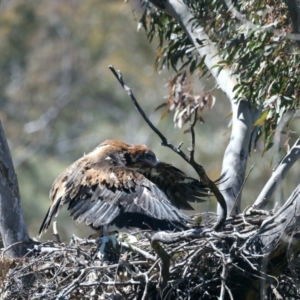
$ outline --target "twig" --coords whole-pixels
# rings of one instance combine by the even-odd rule
[[[163,300],[164,291],[167,286],[168,281],[169,277],[170,257],[170,256],[163,248],[155,238],[155,236],[153,236],[151,240],[151,245],[153,249],[161,259],[162,264],[161,265],[161,276],[162,278],[160,279],[161,297]]]
[[[51,279],[51,281],[53,281],[59,276],[61,272],[65,267],[67,263],[66,259],[62,260],[62,261],[58,269]]]
[[[210,241],[208,241],[208,242],[213,250],[214,248],[215,253],[219,253],[219,254],[222,259],[223,265],[222,264],[221,282],[221,288],[219,300],[223,300],[225,296],[225,289],[229,289],[227,288],[226,287],[226,280],[228,276],[228,271],[226,259],[224,253],[220,250],[222,249],[217,248],[215,244]],[[232,298],[231,292],[230,294],[231,298]]]
[[[83,271],[78,278],[76,279],[69,285],[61,291],[58,295],[58,299],[64,298],[65,297],[70,294],[71,294],[71,293],[80,283],[81,277],[82,277],[81,275],[84,274],[84,269]]]
[[[141,300],[145,300],[147,296],[148,287],[149,283],[149,279],[147,275],[148,274],[144,274],[145,278],[145,286],[142,298]]]
[[[105,297],[106,293],[121,294],[127,299],[143,299],[151,298],[156,292],[156,285],[164,280],[160,272],[167,266],[164,261],[159,258],[154,262],[145,258],[143,251],[149,253],[149,243],[147,238],[143,237],[134,245],[143,252],[138,252],[128,248],[128,258],[117,263],[107,265],[97,259],[93,259],[91,254],[95,251],[96,247],[83,247],[79,244],[73,245],[60,244],[56,241],[43,243],[41,246],[49,249],[54,248],[53,252],[42,252],[18,263],[16,267],[12,267],[4,280],[5,287],[4,291],[9,299],[29,298],[34,299],[49,298],[53,299],[66,298],[92,298],[96,291],[100,297]],[[170,267],[169,276],[167,287],[163,289],[163,299],[201,299],[208,296],[212,298],[220,297],[220,290],[222,289],[221,298],[232,300],[239,297],[237,290],[242,287],[238,282],[236,284],[231,280],[240,274],[247,280],[251,278],[267,280],[275,286],[278,293],[284,299],[293,297],[298,292],[293,278],[298,278],[297,274],[286,276],[286,272],[292,268],[288,265],[281,274],[285,275],[278,278],[265,274],[259,269],[261,258],[269,256],[259,255],[252,246],[242,248],[252,236],[243,237],[241,233],[249,228],[248,224],[243,223],[241,215],[226,221],[227,225],[232,224],[232,230],[223,232],[208,232],[204,233],[199,229],[193,229],[182,232],[170,234],[161,232],[149,237],[156,240],[169,259],[176,249],[181,251],[172,256],[172,267]],[[37,282],[28,288],[19,285],[20,279],[30,276]],[[259,229],[259,225],[253,227],[253,234]],[[234,277],[230,276],[231,267],[234,268]],[[293,235],[294,239],[300,230],[296,230]],[[272,294],[274,298],[276,292],[273,288]],[[230,258],[236,262],[230,264]],[[165,264],[158,267],[159,262]],[[184,245],[184,251],[179,250]],[[165,255],[159,255],[163,260]],[[286,239],[279,236],[279,240]],[[160,242],[165,243],[162,248]],[[287,284],[290,290],[285,289]],[[187,238],[187,242],[181,242]],[[191,243],[191,247],[186,246]]]
[[[139,253],[143,255],[145,258],[150,260],[154,262],[156,261],[156,258],[150,254],[143,250],[133,245],[125,243],[126,242],[120,242],[120,245],[126,248],[130,249]]]
[[[188,242],[182,243],[177,247],[173,249],[170,253],[170,255],[174,255],[173,254],[178,252],[178,250],[179,250],[187,245],[191,244],[190,243],[190,241]]]
[[[120,71],[117,72],[112,65],[109,65],[109,68],[121,85],[125,90],[144,119],[151,129],[160,137],[161,141],[161,145],[167,147],[171,149],[175,152],[194,168],[197,173],[199,177],[203,182],[214,194],[222,209],[222,213],[220,214],[218,219],[216,223],[212,229],[218,231],[225,221],[227,216],[227,207],[226,202],[223,196],[220,192],[215,183],[207,176],[203,166],[195,162],[192,154],[192,157],[188,157],[179,147],[176,147],[170,142],[167,139],[152,123],[148,118],[138,103],[130,88],[125,84],[122,75]]]
[[[36,245],[35,247],[34,245],[34,249],[39,252],[43,253],[44,252],[49,253],[57,251],[64,251],[64,249],[63,248],[51,247],[44,247],[40,245]]]
[[[139,105],[130,88],[124,83],[122,75],[120,71],[117,72],[112,65],[109,65],[109,68],[118,80],[119,82],[125,90],[142,116],[151,129],[160,137],[162,141],[162,145],[170,146],[176,153],[178,149],[173,146],[164,136],[152,123],[148,118],[142,109]],[[186,159],[188,160],[187,156]]]
[[[155,268],[159,261],[159,259],[157,259],[152,265],[148,271],[147,272],[148,274],[152,273],[150,272]]]
[[[12,248],[21,244],[30,244],[28,245],[37,244],[41,244],[38,242],[36,242],[32,240],[28,241],[22,241],[14,243],[3,249],[1,255],[2,259],[4,257],[4,253]]]
[[[194,161],[195,144],[195,133],[194,128],[196,124],[197,120],[197,115],[199,107],[199,105],[198,104],[195,108],[194,113],[194,119],[192,123],[190,124],[191,138],[191,142],[190,157],[190,161]]]
[[[231,291],[225,283],[225,287],[229,295],[231,300],[234,300],[233,296]]]
[[[139,281],[130,280],[128,281],[121,282],[109,281],[105,281],[107,282],[101,281],[85,282],[79,283],[79,286],[89,287],[90,286],[97,286],[101,285],[106,286],[119,286],[136,285],[141,285],[141,282]]]

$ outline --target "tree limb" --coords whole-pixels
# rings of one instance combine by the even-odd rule
[[[118,80],[127,93],[142,116],[146,122],[150,127],[161,139],[161,145],[167,147],[171,149],[181,157],[189,164],[192,166],[197,173],[199,177],[203,182],[214,194],[216,198],[222,209],[218,219],[216,223],[213,228],[213,230],[219,230],[223,224],[226,219],[227,213],[227,208],[226,203],[223,196],[220,192],[216,185],[206,174],[204,169],[202,165],[200,165],[193,160],[193,155],[189,157],[178,147],[176,147],[170,142],[167,139],[152,123],[148,118],[138,103],[131,90],[124,82],[122,75],[120,71],[116,72],[116,71],[112,65],[110,65],[109,68]],[[191,126],[191,130],[193,130],[193,123]]]
[[[161,259],[161,277],[160,282],[161,296],[162,300],[163,298],[164,291],[167,286],[167,285],[169,278],[170,259],[170,255],[169,255],[155,238],[151,238],[151,245],[153,249]]]
[[[288,153],[282,160],[278,166],[274,169],[271,177],[266,184],[253,205],[254,207],[255,208],[260,209],[264,208],[269,201],[275,190],[280,183],[282,181],[289,170],[298,159],[299,159],[300,155],[300,137],[295,143]]]
[[[218,85],[221,89],[227,96],[232,103],[236,96],[235,92],[233,89],[237,83],[237,81],[235,77],[232,73],[229,68],[224,68],[220,71],[216,68],[212,68],[216,65],[221,61],[221,59],[218,54],[218,51],[202,27],[197,24],[197,27],[192,20],[194,16],[186,5],[183,0],[163,0],[165,1],[157,0],[150,0],[150,2],[157,6],[165,12],[170,15],[180,24],[182,28],[185,32],[192,43],[196,47],[200,57],[205,57],[204,61],[207,67],[217,82]],[[199,46],[198,41],[202,42],[202,46]],[[163,9],[159,3],[163,4],[164,8]]]
[[[292,237],[292,233],[297,229],[300,223],[300,182],[287,201],[285,203],[274,215],[264,220],[262,224],[256,234],[252,236],[246,248],[252,251],[256,244],[256,255],[258,251],[257,244],[258,239],[260,241],[261,249],[260,254],[264,254],[273,253],[269,257],[270,259],[278,254],[277,252],[280,247],[280,252],[287,248],[288,246],[292,247],[294,251],[299,251],[300,242],[298,236],[296,237],[294,242],[290,244],[290,238]]]
[[[24,219],[22,210],[17,178],[14,169],[9,149],[4,132],[1,122],[0,123],[0,231],[4,246],[5,248],[13,244],[16,245],[6,251],[6,255],[12,257],[22,257],[28,252],[27,248],[30,240],[26,225]]]
[[[218,51],[202,27],[198,24],[196,25],[191,20],[195,18],[183,0],[167,0],[163,1],[159,0],[149,0],[155,5],[176,19],[183,29],[191,41],[196,47],[200,57],[205,57],[204,61],[207,67],[215,79],[219,87],[227,96],[231,104],[233,116],[232,132],[230,142],[226,150],[223,160],[222,174],[226,174],[227,180],[220,185],[220,189],[224,197],[228,207],[228,211],[231,211],[236,199],[236,196],[241,189],[244,179],[249,151],[249,146],[252,129],[252,125],[255,120],[256,111],[251,106],[250,102],[245,101],[236,101],[237,95],[233,89],[237,83],[236,79],[229,68],[223,68],[221,71],[214,67],[221,59],[218,54]],[[239,211],[241,192],[233,213],[233,215]],[[218,214],[222,214],[222,208],[218,205]],[[200,47],[198,43],[199,39],[202,43]]]
[[[222,174],[226,173],[226,178],[229,179],[221,182],[220,189],[226,201],[228,209],[232,216],[240,213],[240,205],[242,193],[240,192],[244,181],[249,153],[249,147],[251,136],[253,120],[251,107],[247,99],[241,98],[234,106],[232,121],[232,130],[230,140],[224,155],[222,169]],[[218,214],[220,213],[220,209],[218,206]]]

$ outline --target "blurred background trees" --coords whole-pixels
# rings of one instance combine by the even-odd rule
[[[155,43],[149,44],[144,33],[136,30],[143,11],[139,5],[139,1],[131,1],[127,3],[117,0],[100,1],[94,0],[38,1],[4,0],[0,7],[0,117],[8,140],[19,181],[23,208],[30,235],[36,236],[40,225],[49,205],[48,194],[54,179],[72,162],[106,139],[118,139],[131,143],[145,143],[155,151],[160,160],[170,162],[191,175],[194,175],[191,169],[172,152],[159,146],[159,141],[143,121],[107,67],[110,63],[122,70],[124,77],[150,118],[168,137],[175,144],[185,141],[183,149],[189,147],[189,136],[184,133],[185,127],[175,130],[170,113],[162,118],[162,111],[155,111],[156,107],[166,101],[169,91],[165,86],[173,75],[170,71],[163,69],[159,74],[154,71],[154,63],[157,49]],[[229,122],[230,106],[222,93],[215,90],[216,103],[204,117],[205,123],[196,125],[196,160],[204,166],[210,176],[214,179],[220,175],[223,154],[228,142],[229,134],[227,127]],[[262,157],[263,142],[257,146],[258,151],[252,153],[248,166],[256,163],[244,189],[243,206],[252,203],[259,193],[271,173],[272,169],[285,152],[280,136],[275,139],[275,146]],[[67,212],[63,212],[58,219],[58,227],[62,238],[67,239],[74,233],[83,236],[89,233],[85,227],[76,226],[68,217]],[[299,162],[297,162],[282,185],[281,192],[277,192],[276,201],[285,200],[295,187],[298,179]],[[214,82],[209,78],[203,78],[197,84],[200,93],[202,87],[208,90],[214,87]],[[300,126],[300,119],[295,119],[290,130],[291,142],[296,135],[292,129]],[[211,201],[209,211],[215,211],[215,203]],[[199,210],[205,210],[205,205],[195,207]]]

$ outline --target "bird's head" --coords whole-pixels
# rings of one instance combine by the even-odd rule
[[[131,145],[128,149],[127,155],[125,155],[126,161],[126,165],[129,167],[135,168],[142,167],[156,167],[159,165],[159,161],[154,153],[151,149],[144,145]]]
[[[157,160],[156,156],[151,149],[144,145],[137,145],[127,144],[119,141],[113,140],[108,140],[99,145],[98,148],[105,148],[105,154],[112,158],[114,157],[116,160],[120,159],[126,166],[130,168],[151,167],[156,167],[159,165],[159,161]]]

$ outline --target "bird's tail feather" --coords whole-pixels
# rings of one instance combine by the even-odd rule
[[[44,219],[39,231],[39,237],[47,230],[50,224],[53,217],[54,216],[58,213],[58,211],[60,204],[60,199],[58,202],[57,200],[55,204],[50,206]]]

